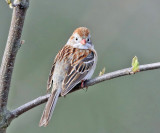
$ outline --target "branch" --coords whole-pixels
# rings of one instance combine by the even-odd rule
[[[5,118],[8,112],[6,108],[7,104],[9,91],[11,80],[13,70],[16,56],[19,48],[21,44],[20,45],[20,41],[22,33],[23,26],[27,9],[29,5],[29,0],[19,0],[19,3],[16,3],[15,8],[14,6],[13,11],[11,23],[8,37],[5,50],[4,53],[0,69],[0,130],[3,126],[4,128],[4,123],[7,124]],[[17,2],[17,0],[13,1],[16,2]]]
[[[124,69],[108,73],[90,80],[86,81],[84,85],[84,88],[90,86],[91,86],[104,81],[109,80],[123,76],[127,75],[131,75],[132,71],[132,68],[128,68]],[[11,120],[26,112],[27,111],[28,111],[33,108],[41,104],[46,102],[48,99],[50,95],[51,94],[46,94],[48,95],[41,96],[21,106],[12,111],[11,112],[10,117],[9,115],[8,119]],[[139,72],[145,71],[149,70],[158,69],[160,68],[160,62],[155,63],[142,65],[139,66]],[[80,84],[78,84],[70,93],[74,91],[76,91],[80,89],[82,89]]]

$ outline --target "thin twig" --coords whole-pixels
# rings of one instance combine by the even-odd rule
[[[29,0],[21,0],[13,9],[13,11],[11,23],[8,37],[5,50],[4,53],[0,69],[0,129],[6,125],[4,124],[8,124],[5,119],[6,116],[8,112],[6,108],[7,104],[9,91],[11,80],[13,70],[16,56],[19,48],[20,46],[20,41],[22,33],[23,26],[27,9],[29,4]]]
[[[91,86],[104,81],[109,80],[123,76],[127,75],[131,75],[132,69],[133,68],[128,68],[124,69],[108,73],[90,80],[86,81],[84,85],[84,88],[90,86]],[[7,118],[9,119],[13,119],[35,107],[41,104],[46,102],[48,99],[50,94],[46,94],[48,95],[41,96],[21,106],[12,111],[11,110],[11,115]],[[149,70],[158,69],[160,68],[160,62],[155,63],[142,65],[139,66],[139,72],[145,71]],[[79,84],[70,92],[76,91],[80,89],[82,89],[80,84]]]

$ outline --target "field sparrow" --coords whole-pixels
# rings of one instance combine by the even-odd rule
[[[51,94],[46,105],[39,123],[39,126],[47,126],[49,121],[50,120],[56,105],[59,95],[64,96],[76,86],[77,84],[82,82],[88,79],[90,79],[94,72],[96,66],[97,58],[97,54],[91,41],[91,38],[89,30],[85,27],[80,27],[75,30],[69,39],[66,45],[60,50],[55,59],[51,70],[49,76],[47,86],[47,91],[51,89],[52,88]]]

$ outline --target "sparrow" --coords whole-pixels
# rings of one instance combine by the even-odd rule
[[[77,84],[81,83],[81,84],[83,88],[83,82],[86,80],[90,79],[93,74],[96,67],[97,61],[97,54],[91,41],[91,37],[90,32],[86,27],[78,27],[73,33],[64,47],[59,51],[54,60],[49,76],[47,84],[47,91],[51,90],[51,93],[49,98],[44,109],[42,116],[39,123],[39,126],[43,126],[46,127],[51,118],[57,102],[59,95],[64,96],[72,90]]]

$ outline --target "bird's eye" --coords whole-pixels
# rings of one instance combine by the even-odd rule
[[[76,36],[76,41],[78,41],[78,38]]]
[[[88,37],[87,41],[89,42],[90,40]]]

